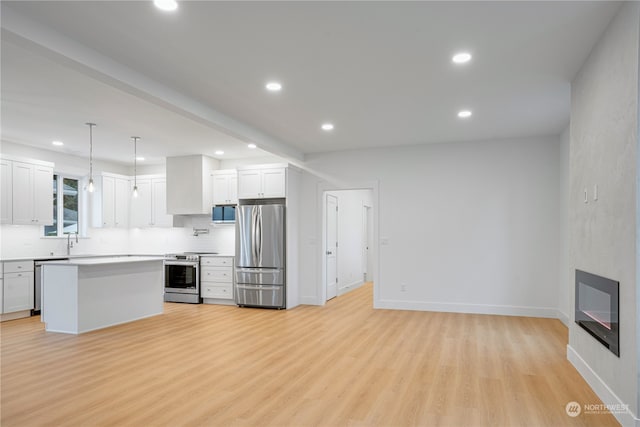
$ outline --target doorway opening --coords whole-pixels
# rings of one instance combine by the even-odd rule
[[[323,192],[323,278],[323,293],[325,297],[322,301],[327,301],[361,287],[374,281],[374,208],[374,191],[370,188],[362,189],[334,190],[327,190]]]

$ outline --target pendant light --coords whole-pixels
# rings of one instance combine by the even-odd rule
[[[138,197],[137,176],[137,141],[142,138],[136,136],[132,136],[134,137],[131,137],[134,143],[134,179],[133,196],[134,198]]]
[[[84,123],[89,126],[90,132],[90,171],[89,178],[90,176],[88,187],[88,191],[92,193],[94,190],[93,172],[92,161],[92,157],[93,157],[92,153],[93,149],[92,136],[92,130],[95,125],[97,124],[93,123]]]

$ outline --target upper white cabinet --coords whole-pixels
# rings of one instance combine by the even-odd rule
[[[273,167],[265,166],[264,167],[238,170],[238,198],[243,199],[272,198],[277,198],[286,197],[286,167],[276,166]]]
[[[172,227],[173,223],[173,219],[172,215],[167,214],[167,195],[166,178],[156,178],[151,180],[152,198],[152,225],[156,227]]]
[[[0,223],[4,224],[8,224],[12,223],[12,190],[13,186],[12,181],[12,162],[4,159],[0,159]]]
[[[114,195],[113,199],[114,217],[113,227],[128,227],[129,217],[129,210],[130,200],[132,196],[129,179],[115,178],[114,181]]]
[[[213,203],[213,198],[211,172],[218,167],[219,161],[209,157],[200,155],[193,156],[167,157],[166,162],[167,196],[167,213],[176,215],[209,214]]]
[[[166,178],[137,178],[138,196],[131,199],[131,227],[171,227],[173,224],[172,216],[167,214],[166,207]]]
[[[23,162],[12,161],[12,224],[40,225],[53,225],[53,167],[42,164],[35,164]]]
[[[148,227],[152,226],[152,206],[151,183],[151,179],[142,179],[138,178],[136,183],[138,190],[138,196],[131,199],[131,210],[130,223],[131,227]]]
[[[237,204],[238,200],[238,185],[237,170],[221,170],[219,171],[215,171],[211,173],[213,186],[213,205]]]
[[[112,227],[127,228],[129,224],[129,208],[132,191],[128,177],[108,174],[101,175],[101,184],[98,191],[94,193],[94,197],[98,198],[93,205],[96,210],[98,215],[94,217],[94,226],[99,227]]]

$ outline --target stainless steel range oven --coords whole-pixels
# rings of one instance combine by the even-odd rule
[[[200,293],[199,258],[198,254],[177,254],[167,256],[164,261],[164,300],[168,302],[174,302],[193,303],[197,304],[201,302]]]

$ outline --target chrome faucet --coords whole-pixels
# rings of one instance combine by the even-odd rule
[[[67,255],[69,256],[71,253],[71,248],[73,248],[73,242],[71,239],[71,234],[75,234],[75,243],[78,243],[78,233],[76,232],[69,232],[67,235]]]

